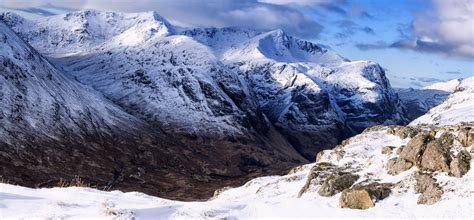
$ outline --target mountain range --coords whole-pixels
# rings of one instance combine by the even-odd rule
[[[201,28],[189,29],[173,26],[156,12],[134,13],[122,13],[88,10],[47,17],[32,21],[8,12],[0,14],[0,152],[2,177],[27,186],[53,186],[61,179],[69,179],[80,176],[102,188],[142,191],[153,195],[187,200],[209,198],[216,188],[240,184],[253,177],[272,174],[280,174],[295,166],[314,160],[318,152],[332,148],[348,138],[373,125],[405,125],[446,99],[453,100],[451,106],[460,101],[448,96],[452,92],[434,88],[413,102],[408,91],[399,91],[392,88],[382,66],[370,61],[350,61],[324,46],[290,36],[280,29],[266,32],[236,28]],[[415,123],[423,123],[427,116],[443,122],[451,119],[435,108]],[[465,93],[468,98],[472,91],[456,85],[452,91]]]

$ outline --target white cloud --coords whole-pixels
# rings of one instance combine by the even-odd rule
[[[311,38],[317,36],[322,29],[321,25],[298,10],[290,6],[273,3],[267,3],[256,0],[147,0],[68,0],[64,1],[58,0],[1,0],[0,5],[5,7],[16,8],[38,7],[47,4],[51,4],[56,6],[77,9],[92,9],[127,12],[138,12],[155,10],[175,24],[199,27],[217,27],[234,26],[246,28],[263,29],[267,30],[274,29],[282,29],[294,35]],[[310,0],[302,0],[306,2],[317,2]]]
[[[403,41],[399,42],[398,46],[405,48],[429,52],[440,53],[451,56],[457,56],[470,58],[474,58],[474,0],[432,0],[433,4],[433,11],[430,13],[424,13],[417,16],[412,25],[416,39]]]

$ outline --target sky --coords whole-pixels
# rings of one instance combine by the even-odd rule
[[[294,36],[328,46],[341,55],[351,60],[371,60],[381,64],[394,87],[409,87],[418,88],[438,82],[453,79],[474,76],[474,0],[0,0],[0,10],[13,10],[27,16],[31,13],[49,15],[72,10],[94,9],[107,11],[138,12],[155,10],[175,25],[185,27],[224,27],[229,26],[264,30],[281,29]]]

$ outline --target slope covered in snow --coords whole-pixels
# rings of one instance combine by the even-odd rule
[[[474,122],[474,77],[470,77],[462,80],[455,88],[453,92],[444,102],[437,106],[431,109],[424,115],[411,122],[410,125],[428,124],[431,125],[448,125],[457,124],[461,122]]]
[[[474,179],[474,168],[458,177],[446,172],[422,173],[419,168],[415,166],[395,175],[389,173],[387,165],[392,158],[396,158],[400,149],[410,147],[411,140],[419,140],[416,129],[396,127],[376,127],[346,141],[333,151],[324,151],[316,164],[309,164],[295,168],[289,174],[281,176],[270,176],[253,179],[241,187],[219,190],[211,200],[202,202],[183,202],[163,199],[138,193],[106,192],[85,188],[67,188],[33,189],[0,183],[0,192],[3,218],[56,218],[149,219],[159,218],[168,219],[184,219],[235,218],[239,219],[256,218],[348,218],[406,218],[413,219],[426,218],[435,219],[470,218],[474,213],[472,183]],[[369,203],[375,206],[364,210],[341,208],[341,197],[349,192],[351,185],[366,185],[374,182],[382,184],[366,195],[375,196]],[[455,135],[452,150],[472,151],[472,139],[469,145],[459,139],[465,133],[465,128],[455,127],[447,127],[443,130],[437,130],[436,138],[440,140],[448,133]],[[328,187],[326,180],[334,177],[338,173],[343,176],[349,174],[358,178],[344,190],[343,179],[334,179],[334,188]],[[425,200],[428,191],[421,193],[419,184],[432,184],[433,190],[441,189],[443,193],[429,196],[430,200]],[[433,205],[419,203],[427,201],[435,201]],[[470,167],[474,166],[473,160],[469,160]],[[382,194],[377,195],[378,190],[384,190]],[[354,199],[364,199],[359,197],[354,195]],[[427,178],[429,182],[420,182]]]

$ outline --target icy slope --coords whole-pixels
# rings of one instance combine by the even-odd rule
[[[474,122],[474,77],[470,77],[461,81],[452,94],[441,104],[429,110],[429,112],[410,123],[410,125],[418,125],[422,124],[435,125],[449,125],[456,124],[462,122]]]
[[[268,138],[262,137],[257,144],[249,144],[244,141],[255,141],[257,135],[250,136],[240,142],[225,136],[209,139],[196,140],[196,136],[180,136],[175,133],[164,133],[159,126],[152,126],[124,111],[96,91],[79,83],[74,79],[70,79],[21,39],[3,23],[0,23],[0,172],[3,178],[7,178],[19,184],[30,186],[54,186],[62,179],[70,179],[78,175],[100,188],[108,188],[139,191],[170,198],[193,199],[209,198],[215,189],[227,185],[238,184],[251,177],[261,175],[266,172],[275,173],[281,172],[291,166],[305,161],[270,127],[261,126],[267,130]],[[257,120],[243,122],[248,126],[260,127]],[[130,79],[132,83],[145,83],[137,72],[137,79]],[[273,148],[267,149],[271,142],[269,138],[274,138]],[[249,117],[259,117],[248,113]]]

